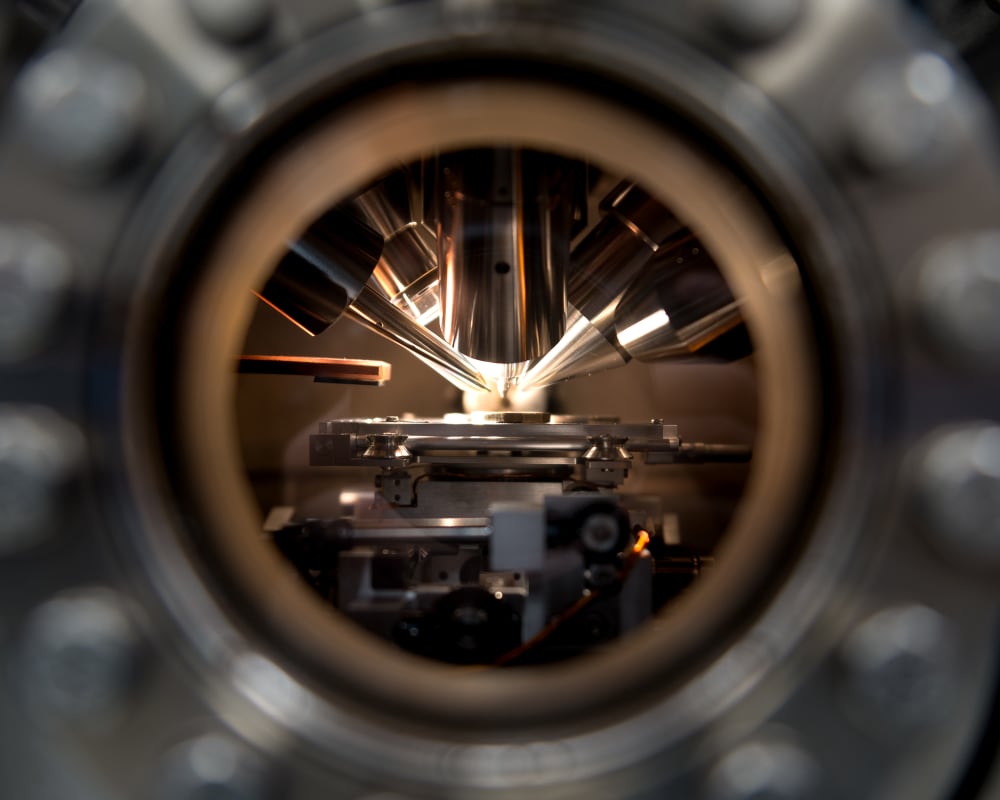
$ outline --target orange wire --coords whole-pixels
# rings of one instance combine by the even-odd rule
[[[532,649],[546,639],[563,624],[576,615],[600,595],[596,590],[579,598],[573,605],[557,616],[530,639],[499,657],[493,664],[501,666],[514,660],[527,651]],[[626,578],[634,565],[638,560],[650,539],[649,532],[640,529],[637,533],[637,540],[622,570],[622,581]]]

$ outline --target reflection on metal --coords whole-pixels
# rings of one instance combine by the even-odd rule
[[[299,240],[292,244],[259,294],[259,298],[311,335],[318,335],[339,319],[369,278],[382,253],[382,237],[355,214],[336,207],[317,220]]]
[[[613,334],[614,312],[622,295],[664,243],[686,240],[690,235],[664,206],[633,184],[622,183],[618,185],[602,202],[603,218],[573,251],[568,282],[568,301],[572,309],[566,334],[544,357],[522,375],[519,384],[522,388],[547,385],[573,377],[622,365],[628,362],[628,356],[620,351]]]
[[[411,454],[404,443],[407,439],[406,435],[390,433],[373,433],[366,436],[368,444],[361,457],[365,462],[374,466],[391,467],[398,467],[405,466],[411,459]]]
[[[618,344],[633,358],[649,361],[692,354],[743,322],[739,306],[718,269],[701,248],[696,246],[682,251],[671,251],[654,259],[648,271],[629,288],[618,305],[615,315],[615,332]]]
[[[691,234],[662,204],[634,184],[621,182],[601,201],[602,218],[569,256],[569,239],[580,211],[577,193],[587,169],[583,164],[526,150],[504,148],[447,154],[398,169],[320,219],[288,252],[260,296],[309,333],[319,333],[344,314],[405,348],[464,391],[497,391],[503,398],[512,386],[528,389],[624,365],[633,359],[652,360],[689,355],[742,323],[739,308],[719,270]],[[434,208],[427,209],[423,172],[435,170]],[[436,215],[438,234],[436,244],[427,221]],[[426,326],[439,317],[444,338]]]
[[[357,207],[340,205],[322,216],[299,240],[293,243],[258,296],[308,333],[315,335],[323,331],[345,314],[382,336],[404,347],[462,390],[485,391],[491,386],[468,361],[430,331],[383,296],[368,282],[383,252],[382,235],[367,224]],[[377,217],[382,225],[389,225],[387,213]]]
[[[492,386],[469,360],[449,347],[442,339],[404,313],[369,286],[365,286],[347,312],[350,317],[381,336],[404,347],[460,389],[471,391],[488,391]]]
[[[565,279],[572,222],[572,162],[523,149],[476,150],[440,157],[439,261],[441,274],[442,331],[446,340],[457,350],[480,361],[506,365],[526,362],[543,356],[562,336],[565,316]],[[501,394],[508,375],[499,375]]]
[[[377,288],[395,305],[424,326],[433,323],[439,316],[436,234],[431,223],[425,219],[423,163],[407,167],[400,167],[355,198],[353,204],[385,239],[382,255],[375,267],[370,283]]]
[[[571,314],[567,335],[549,354],[521,377],[521,387],[538,386],[622,366],[633,359],[649,361],[690,356],[743,324],[739,306],[720,271],[698,242],[686,231],[678,231],[660,244],[647,260],[632,262],[631,278],[616,296],[611,295],[626,282],[621,273],[602,285],[597,279],[588,283],[592,288],[587,306],[596,309],[599,288],[606,304],[592,318],[578,312]],[[723,354],[727,359],[749,354],[739,343]],[[590,269],[599,278],[602,270]]]

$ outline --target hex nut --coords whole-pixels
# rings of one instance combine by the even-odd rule
[[[77,428],[50,409],[34,406],[0,405],[0,556],[16,552],[37,544],[50,536],[57,521],[60,502],[80,464],[83,451],[83,436]]]
[[[20,361],[37,353],[46,341],[64,305],[71,281],[72,271],[70,260],[65,251],[48,236],[36,229],[21,225],[0,222],[0,363]]]
[[[978,370],[995,372],[1000,370],[1000,231],[987,231],[946,241],[935,246],[921,259],[916,276],[914,301],[921,332],[928,343],[946,360]]]
[[[16,101],[23,123],[26,142],[39,157],[52,167],[75,177],[103,178],[117,170],[134,150],[146,120],[147,108],[147,89],[142,75],[132,66],[100,53],[82,50],[60,49],[51,51],[25,69],[16,85]]]
[[[202,800],[209,797],[221,800],[262,800],[273,796],[272,781],[261,757],[241,742],[226,733],[213,733],[204,734],[178,744],[166,753],[162,763],[155,795],[160,800]]]
[[[814,760],[788,735],[778,736],[767,734],[760,734],[738,746],[719,760],[709,772],[706,795],[713,800],[800,800],[824,796],[818,789],[819,769]]]
[[[982,421],[939,430],[918,447],[912,460],[909,479],[913,518],[936,548],[970,566],[979,569],[1000,569],[1000,424]]]
[[[199,26],[209,35],[224,43],[231,44],[245,44],[258,38],[266,32],[273,18],[274,9],[270,0],[185,0],[188,10]]]
[[[839,649],[840,680],[839,695],[845,713],[860,729],[876,738],[894,740],[901,735],[911,735],[928,729],[945,718],[951,705],[957,670],[956,640],[948,620],[935,610],[916,604],[904,604],[882,610],[864,620],[848,634]]]
[[[48,710],[68,719],[94,724],[119,710],[134,682],[139,662],[140,643],[120,597],[110,589],[95,587],[63,593],[48,601],[34,611],[27,620],[21,661],[27,696]]]

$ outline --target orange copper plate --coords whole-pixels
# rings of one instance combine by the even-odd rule
[[[241,355],[238,360],[238,372],[250,374],[309,375],[319,382],[342,383],[381,386],[391,378],[391,364],[381,361],[354,359],[275,355]]]

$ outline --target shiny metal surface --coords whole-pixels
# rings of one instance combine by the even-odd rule
[[[570,165],[531,151],[519,149],[500,149],[440,158],[441,199],[438,238],[440,272],[441,325],[444,338],[456,349],[477,361],[517,365],[541,357],[560,339],[564,327],[567,267],[572,216]],[[502,395],[515,375],[504,374],[499,384]]]
[[[405,348],[460,389],[471,391],[488,391],[492,389],[492,385],[471,362],[453,349],[438,336],[391,303],[370,286],[364,286],[347,311],[348,316],[383,337]]]
[[[294,242],[258,294],[259,298],[311,335],[319,334],[339,319],[356,298],[369,278],[382,252],[383,238],[357,215],[335,208],[311,225],[302,237]]]
[[[906,471],[910,460],[954,488],[988,472],[968,447],[926,470],[927,441],[952,451],[954,426],[997,424],[995,365],[970,354],[964,326],[952,320],[930,350],[909,308],[912,281],[937,243],[996,230],[1000,195],[995,108],[972,83],[962,52],[931,29],[918,4],[833,0],[689,3],[591,2],[235,3],[269,10],[247,41],[232,18],[213,35],[184,3],[87,3],[45,47],[99,53],[138,67],[154,101],[122,129],[135,146],[111,181],[101,152],[84,182],[31,145],[39,129],[58,141],[61,118],[30,102],[0,121],[0,215],[5,225],[43,227],[74,261],[68,304],[27,365],[3,366],[0,394],[17,411],[45,405],[85,432],[86,492],[69,525],[54,521],[28,549],[2,555],[0,633],[5,667],[0,685],[0,771],[7,792],[26,797],[128,798],[213,792],[295,798],[458,798],[865,797],[912,800],[989,797],[997,787],[998,594],[994,566],[940,555],[949,527],[921,532],[909,510],[915,493],[948,518],[951,500]],[[319,612],[246,534],[256,526],[229,428],[231,368],[251,306],[242,300],[310,221],[393,167],[428,151],[498,143],[554,147],[637,175],[697,229],[739,299],[765,375],[759,469],[712,579],[649,637],[639,631],[616,657],[550,674],[475,675],[402,664]],[[90,727],[49,718],[24,690],[40,673],[10,679],[49,603],[90,587],[112,587],[129,631],[153,654],[125,697],[128,712]],[[945,720],[911,735],[882,737],[856,724],[856,702],[904,721],[952,668]],[[811,311],[797,326],[782,299],[799,303],[798,268],[809,280]],[[808,413],[823,412],[824,448],[810,449]],[[681,147],[663,130],[677,119],[702,145]],[[794,247],[797,264],[762,234],[772,223]],[[754,187],[749,196],[717,174],[720,161]],[[788,535],[795,557],[762,557]],[[22,74],[24,55],[6,55],[5,74]],[[404,86],[391,102],[377,93],[402,76]],[[297,147],[267,150],[277,130]],[[320,119],[327,147],[307,147]],[[85,653],[102,642],[79,625]],[[912,679],[897,696],[895,663]],[[808,350],[816,324],[825,349]],[[827,382],[801,381],[814,365]]]
[[[694,354],[711,342],[742,323],[739,306],[724,278],[702,248],[671,249],[663,256],[659,256],[650,263],[650,269],[624,293],[615,310],[614,337],[618,345],[632,357],[642,360],[654,360]]]
[[[624,365],[630,358],[617,343],[613,331],[615,310],[624,291],[637,278],[664,241],[672,237],[685,238],[689,235],[669,210],[636,185],[625,183],[616,187],[600,205],[605,218],[573,250],[567,290],[570,313],[565,336],[519,378],[519,385],[524,389],[547,385],[576,376]]]
[[[391,301],[423,325],[429,325],[439,316],[436,232],[433,225],[425,218],[426,205],[422,163],[411,167],[401,167],[356,197],[353,202],[385,239],[382,255],[374,270],[372,281]]]

